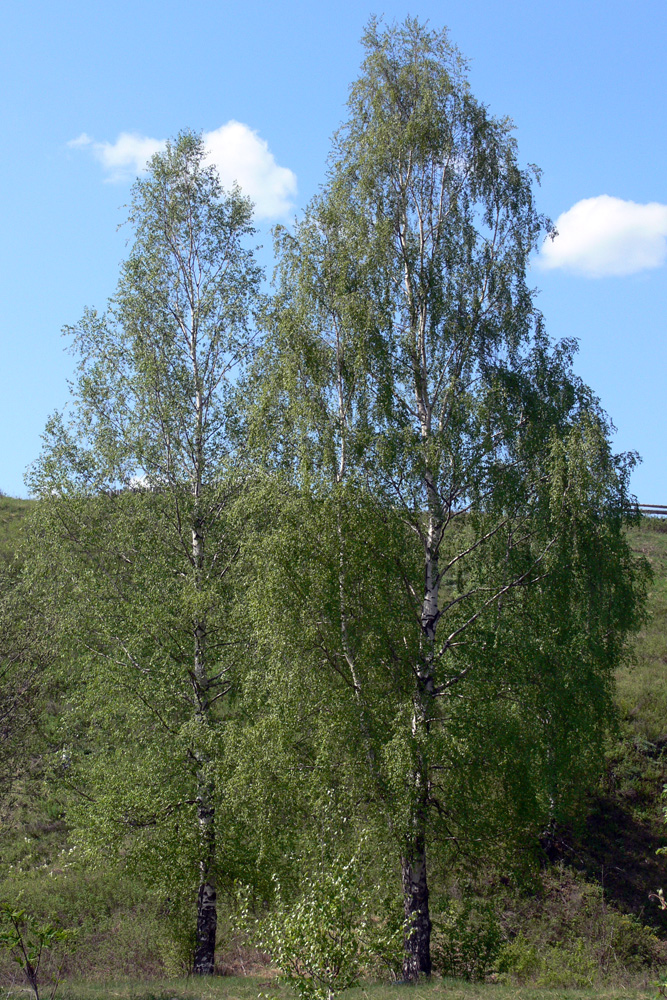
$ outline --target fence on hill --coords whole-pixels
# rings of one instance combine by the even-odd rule
[[[642,504],[639,502],[638,507],[641,513],[647,515],[667,517],[667,506]]]

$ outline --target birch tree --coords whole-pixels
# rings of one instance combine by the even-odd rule
[[[113,299],[104,315],[91,310],[68,332],[78,364],[69,419],[57,414],[47,425],[44,450],[31,475],[31,487],[39,497],[43,556],[52,559],[52,582],[58,582],[63,621],[70,620],[70,647],[88,672],[78,691],[113,750],[105,753],[97,742],[85,773],[96,775],[99,799],[92,809],[103,813],[106,801],[110,839],[123,837],[118,827],[148,833],[162,824],[194,854],[198,871],[194,973],[213,973],[216,930],[216,872],[219,865],[216,814],[222,795],[214,758],[223,736],[224,707],[236,686],[243,643],[234,621],[234,569],[239,547],[230,515],[240,487],[233,474],[234,385],[253,345],[253,317],[260,275],[250,247],[252,205],[236,190],[222,191],[215,170],[206,163],[202,138],[186,131],[151,159],[148,175],[135,183],[128,217],[134,239]]]
[[[627,494],[627,465],[610,454],[607,421],[592,393],[572,373],[573,344],[550,345],[527,283],[528,260],[550,228],[533,205],[534,169],[520,168],[511,122],[495,118],[470,93],[463,60],[446,36],[411,21],[385,30],[372,21],[364,38],[366,59],[349,95],[349,116],[334,139],[328,182],[293,233],[279,232],[280,274],[259,408],[262,428],[276,427],[271,458],[312,497],[330,495],[336,515],[336,599],[310,574],[323,603],[307,597],[313,616],[308,650],[348,685],[366,741],[365,758],[381,798],[394,783],[392,834],[399,844],[406,925],[404,977],[431,973],[427,840],[434,811],[452,822],[471,811],[472,775],[486,761],[488,791],[506,784],[508,768],[524,769],[523,786],[548,801],[582,744],[567,745],[567,720],[559,685],[569,685],[583,731],[598,732],[610,712],[610,676],[638,615],[641,587],[621,529],[633,510]],[[366,517],[344,518],[340,498],[359,492]],[[384,593],[387,613],[365,595]],[[573,658],[580,664],[579,683],[571,677]],[[393,702],[389,723],[376,724]]]

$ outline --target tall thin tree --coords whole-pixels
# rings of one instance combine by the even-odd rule
[[[138,812],[126,803],[125,821],[140,829],[190,813],[196,818],[198,881],[194,973],[213,973],[216,932],[216,806],[221,794],[211,754],[220,728],[220,706],[234,685],[235,651],[243,647],[230,622],[230,581],[238,548],[226,513],[239,488],[233,481],[234,452],[231,429],[236,416],[232,400],[237,379],[254,344],[253,311],[257,302],[260,274],[247,240],[252,236],[252,205],[237,190],[223,191],[199,136],[185,131],[151,159],[148,174],[135,182],[129,217],[135,237],[115,294],[104,316],[90,310],[69,332],[79,363],[69,423],[56,414],[47,427],[44,452],[32,472],[31,487],[42,499],[42,522],[53,549],[67,549],[69,588],[59,594],[64,606],[78,600],[86,632],[79,637],[97,672],[107,672],[153,720],[191,775],[174,793],[174,800],[156,808],[148,801]],[[147,747],[150,737],[124,729],[125,737]],[[114,788],[112,773],[102,784]]]
[[[338,616],[338,632],[320,627],[325,659],[341,676],[347,671],[362,729],[370,735],[374,675],[363,633],[382,610],[363,606],[364,584],[349,575],[351,546],[366,546],[367,563],[404,590],[405,608],[373,646],[376,670],[395,677],[396,718],[408,719],[400,744],[405,750],[404,786],[410,800],[402,822],[393,824],[400,846],[406,928],[404,974],[409,980],[431,970],[427,838],[434,806],[451,817],[456,803],[439,801],[437,790],[465,742],[492,730],[489,705],[505,706],[504,728],[520,735],[516,721],[529,705],[548,760],[547,743],[558,739],[546,676],[568,666],[558,654],[540,676],[527,663],[545,637],[520,645],[530,614],[549,632],[550,607],[558,605],[587,620],[577,632],[581,659],[589,664],[589,704],[604,715],[609,711],[608,677],[636,620],[641,594],[620,528],[633,511],[627,495],[627,469],[610,454],[607,423],[594,397],[571,371],[572,343],[551,348],[527,283],[527,265],[549,225],[535,210],[532,187],[535,171],[520,168],[510,121],[496,119],[470,93],[463,60],[447,36],[411,20],[387,29],[372,21],[363,39],[367,55],[349,98],[349,118],[335,137],[328,182],[293,233],[279,233],[281,272],[265,369],[262,430],[276,426],[274,457],[306,490],[342,496],[341,486],[365,493],[367,533],[358,519],[336,520],[338,601],[317,608],[316,621]],[[408,534],[378,551],[373,516],[388,527],[401,521]],[[582,538],[605,537],[606,560],[570,560],[572,551],[591,552]],[[381,753],[369,743],[366,759],[381,785]],[[410,713],[398,707],[409,689]]]

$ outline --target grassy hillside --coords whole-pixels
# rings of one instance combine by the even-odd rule
[[[625,724],[639,745],[657,756],[667,745],[667,519],[644,518],[641,527],[631,533],[632,547],[645,556],[651,565],[654,575],[649,597],[649,618],[637,641],[636,648],[636,665],[620,670],[617,679],[618,704]]]
[[[654,574],[649,596],[647,622],[635,642],[634,661],[617,672],[617,699],[620,731],[610,740],[606,770],[599,787],[591,796],[588,813],[579,825],[559,832],[558,859],[581,871],[604,887],[606,897],[660,929],[661,935],[667,937],[667,913],[649,900],[648,895],[664,885],[667,891],[667,857],[655,854],[657,849],[667,845],[667,828],[663,821],[663,789],[667,781],[667,520],[644,518],[641,527],[631,532],[632,547],[648,559]]]
[[[654,572],[646,624],[637,639],[633,664],[620,669],[617,676],[618,732],[610,734],[606,768],[597,788],[591,789],[585,809],[568,826],[557,829],[549,853],[550,861],[521,898],[512,898],[510,889],[500,898],[506,879],[491,878],[504,942],[501,961],[496,963],[503,986],[448,985],[447,994],[478,1000],[491,991],[496,998],[578,997],[575,987],[614,982],[617,993],[605,987],[598,997],[629,996],[656,977],[653,967],[667,961],[667,913],[648,900],[649,893],[667,885],[667,858],[656,854],[658,847],[667,846],[667,829],[663,822],[663,788],[667,782],[667,521],[646,519],[631,534],[632,547],[648,559]],[[0,898],[21,892],[25,904],[58,912],[65,922],[79,926],[79,947],[67,970],[72,977],[85,977],[89,987],[73,978],[63,988],[62,997],[96,997],[93,979],[136,975],[150,977],[179,969],[164,916],[138,886],[123,884],[118,877],[81,869],[62,851],[67,850],[67,792],[49,788],[37,758],[32,758],[0,803]],[[0,570],[12,564],[30,502],[0,496]],[[230,972],[252,970],[256,957],[236,939],[227,921],[221,917],[220,968]],[[464,942],[472,933],[473,951],[487,910],[473,908],[457,930]],[[231,979],[206,996],[245,997],[246,989]],[[156,987],[151,996],[187,996],[174,985],[164,994]],[[510,986],[512,982],[559,989],[557,995],[528,987]],[[0,978],[7,982],[12,966],[0,958]],[[463,943],[459,945],[453,966],[464,969]],[[144,996],[136,981],[126,995]],[[261,983],[246,979],[253,997]],[[124,996],[123,987],[114,987],[115,995]]]
[[[34,501],[24,500],[8,497],[0,494],[0,567],[10,564],[18,547],[22,522]]]

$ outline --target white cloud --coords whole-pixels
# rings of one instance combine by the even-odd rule
[[[642,204],[603,195],[579,201],[555,221],[558,234],[553,241],[549,238],[545,240],[537,262],[544,269],[560,268],[593,277],[626,275],[661,266],[667,259],[667,206],[656,202]]]
[[[277,164],[268,144],[257,132],[241,122],[232,120],[215,130],[203,133],[203,137],[209,160],[217,167],[223,187],[230,188],[236,181],[245,194],[251,198],[258,218],[275,218],[283,216],[294,208],[293,199],[297,192],[297,178],[293,171]],[[102,165],[109,181],[126,181],[145,171],[150,157],[165,147],[165,141],[125,132],[119,135],[115,143],[96,141],[85,133],[68,143],[69,147],[88,149]]]
[[[294,208],[292,200],[297,193],[297,177],[290,169],[278,165],[265,140],[245,124],[232,120],[216,130],[204,133],[203,138],[211,160],[217,168],[223,186],[229,188],[236,181],[244,192],[255,203],[257,216],[263,218],[284,216]]]
[[[107,173],[107,180],[114,182],[132,179],[145,170],[148,162],[153,155],[164,148],[166,142],[134,133],[123,132],[118,137],[115,143],[95,141],[85,133],[67,144],[74,148],[88,148],[96,159],[100,162]]]

